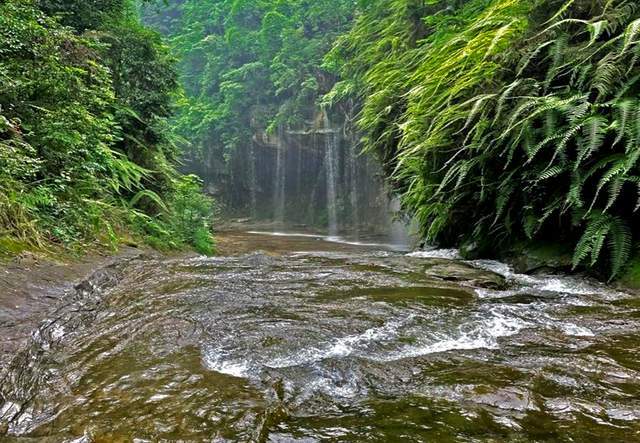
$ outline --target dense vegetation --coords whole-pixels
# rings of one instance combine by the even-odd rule
[[[174,169],[178,154],[167,126],[173,98],[178,88],[173,59],[157,34],[140,26],[133,6],[125,0],[2,0],[0,8],[0,248],[9,251],[22,247],[47,247],[55,244],[73,248],[96,242],[115,248],[119,242],[142,239],[154,246],[178,248],[189,244],[206,253],[212,252],[211,224],[212,202],[200,193],[198,180],[192,176],[182,176]]]
[[[306,0],[254,1],[238,0],[153,2],[142,7],[145,20],[165,35],[177,62],[185,94],[179,94],[172,57],[157,36],[140,25],[134,7],[124,0],[84,2],[77,0],[3,1],[0,5],[0,78],[0,144],[1,227],[4,234],[32,243],[89,241],[96,237],[113,244],[126,230],[158,244],[208,243],[210,204],[198,192],[197,179],[177,175],[173,165],[181,155],[193,170],[214,184],[234,191],[224,196],[229,203],[246,197],[249,148],[257,135],[300,126],[318,116],[320,105],[349,122],[354,114],[364,150],[378,155],[407,212],[417,218],[427,241],[443,245],[462,245],[469,254],[490,255],[527,242],[551,242],[574,247],[573,266],[589,266],[615,278],[628,264],[640,239],[634,231],[640,206],[640,113],[638,106],[640,71],[640,8],[634,0]],[[179,112],[171,121],[171,102],[178,99]],[[186,223],[180,212],[191,213]]]
[[[207,164],[217,174],[214,183],[237,180],[232,188],[245,189],[241,183],[250,138],[260,131],[285,125],[292,127],[309,118],[315,106],[325,106],[344,114],[346,121],[356,112],[364,149],[381,157],[389,178],[403,198],[405,210],[416,217],[428,242],[444,245],[462,245],[469,254],[490,255],[529,242],[551,242],[575,247],[573,267],[589,266],[616,277],[630,260],[638,240],[632,228],[638,222],[640,133],[638,103],[640,8],[633,0],[388,0],[261,1],[223,0],[212,2],[181,0],[157,9],[147,8],[147,19],[170,37],[171,45],[182,59],[181,72],[187,91],[177,122],[181,134],[195,140],[191,154],[195,165]]]
[[[584,264],[608,270],[609,276],[617,276],[631,257],[633,245],[640,240],[633,231],[638,222],[640,171],[640,116],[638,102],[640,71],[640,8],[634,0],[497,0],[437,1],[387,0],[366,3],[353,29],[343,37],[327,59],[338,67],[343,79],[327,99],[336,101],[355,92],[362,104],[360,123],[367,149],[381,154],[389,175],[402,193],[405,208],[417,216],[427,240],[444,244],[473,244],[477,253],[490,253],[523,240],[544,240],[575,245],[574,267]]]
[[[186,148],[188,161],[192,168],[214,185],[228,190],[221,197],[227,206],[238,205],[248,194],[248,159],[252,137],[263,132],[276,133],[279,127],[300,127],[304,122],[314,118],[316,102],[335,84],[335,77],[322,67],[323,58],[339,35],[347,31],[354,12],[353,0],[287,0],[274,2],[269,0],[220,0],[212,2],[197,0],[177,0],[166,3],[157,2],[145,8],[145,21],[165,34],[171,47],[180,60],[180,71],[186,94],[182,102],[175,124],[179,133],[191,142]]]

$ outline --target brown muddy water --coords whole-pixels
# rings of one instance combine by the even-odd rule
[[[219,258],[135,258],[101,270],[85,281],[33,332],[31,341],[0,372],[0,442],[127,442],[132,441],[249,442],[640,442],[640,299],[579,278],[544,275],[528,276],[513,273],[506,265],[489,261],[464,262],[455,258],[454,251],[434,251],[410,256],[383,245],[344,244],[315,237],[233,232],[221,235]]]

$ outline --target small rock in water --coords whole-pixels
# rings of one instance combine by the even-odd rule
[[[506,279],[501,275],[488,271],[475,268],[459,262],[447,260],[445,261],[439,261],[435,264],[429,267],[425,272],[427,276],[434,279],[461,283],[470,286],[489,289],[501,290],[506,289],[507,285]]]
[[[258,251],[247,256],[247,262],[252,266],[262,266],[267,265],[272,263],[273,259],[263,251]]]
[[[488,405],[494,407],[505,410],[513,410],[523,412],[530,409],[535,410],[539,409],[532,403],[528,392],[516,389],[502,389],[489,393],[480,395],[474,398],[475,402]]]

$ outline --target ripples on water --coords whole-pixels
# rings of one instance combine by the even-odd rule
[[[456,251],[431,251],[414,257],[370,248],[349,251],[295,252],[276,257],[258,253],[235,257],[174,260],[135,260],[101,272],[82,285],[73,299],[33,333],[33,341],[1,375],[0,430],[5,427],[7,441],[156,441],[160,439],[190,441],[471,441],[640,441],[639,337],[640,305],[637,298],[577,278],[518,275],[498,262],[453,260]]]

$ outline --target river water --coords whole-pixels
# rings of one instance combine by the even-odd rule
[[[283,442],[343,441],[348,442],[502,442],[506,441],[599,442],[640,441],[640,298],[571,277],[517,275],[504,265],[489,261],[465,262],[455,259],[454,251],[436,251],[410,256],[383,245],[342,244],[312,237],[238,233],[221,234],[221,257],[168,259],[136,258],[102,270],[83,283],[33,335],[32,340],[0,374],[0,440],[10,442],[230,441]]]

